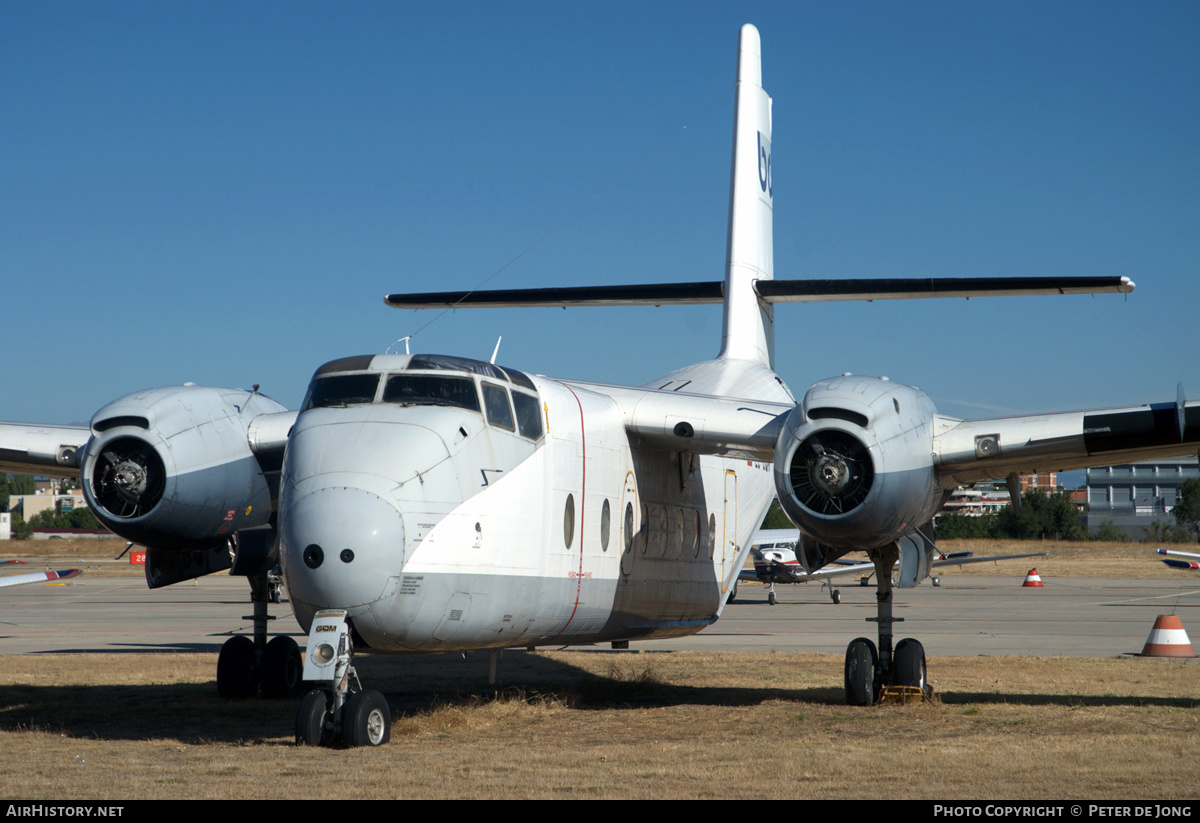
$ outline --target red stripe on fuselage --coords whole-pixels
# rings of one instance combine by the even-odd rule
[[[581,440],[581,498],[579,502],[579,565],[576,577],[577,589],[571,614],[562,628],[556,635],[556,637],[566,631],[577,613],[580,600],[583,576],[584,532],[584,515],[586,507],[586,435],[584,421],[584,413],[581,402],[571,387],[565,386],[576,400],[580,416]]]

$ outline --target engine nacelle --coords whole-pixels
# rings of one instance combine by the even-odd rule
[[[789,413],[775,446],[774,471],[778,500],[789,517],[812,538],[840,552],[884,546],[928,522],[943,502],[943,492],[936,480],[932,458],[934,403],[920,390],[882,378],[847,375],[819,381],[807,390],[802,402]]]
[[[105,526],[128,540],[161,550],[205,550],[224,542],[237,530],[266,524],[272,515],[273,490],[250,447],[246,429],[256,416],[286,410],[280,404],[262,395],[241,390],[186,385],[141,391],[115,400],[96,413],[91,422],[92,436],[83,449],[80,464],[83,491],[90,509]]]

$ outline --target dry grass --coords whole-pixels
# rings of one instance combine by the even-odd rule
[[[947,575],[991,575],[1014,569],[1024,570],[1035,565],[1042,577],[1052,577],[1177,578],[1188,573],[1173,569],[1160,562],[1154,550],[1167,544],[1091,542],[992,540],[947,540],[938,545],[945,552],[971,551],[977,556],[986,556],[1041,552],[1051,552],[1051,557],[967,565],[951,569]],[[1200,551],[1200,546],[1179,546],[1183,551]]]
[[[227,703],[215,698],[215,655],[33,655],[0,657],[0,796],[16,799],[479,797],[504,798],[998,798],[1163,799],[1200,798],[1200,665],[1157,660],[1064,658],[942,658],[929,661],[940,699],[935,705],[858,709],[842,706],[841,656],[813,655],[595,652],[507,653],[501,667],[506,689],[486,686],[486,655],[359,659],[363,680],[386,694],[394,714],[393,742],[382,750],[303,749],[291,743],[296,701]],[[943,549],[989,555],[1051,550],[1051,557],[963,567],[948,574],[1017,574],[1034,565],[1045,576],[1169,577],[1187,573],[1168,570],[1145,545],[948,541]],[[142,568],[112,561],[125,543],[59,540],[8,544],[32,552],[30,568],[84,566],[89,574],[142,576]]]
[[[1159,660],[1120,659],[948,658],[929,662],[940,703],[856,710],[841,705],[841,657],[828,655],[577,652],[507,653],[500,668],[508,688],[486,686],[486,655],[360,659],[363,678],[387,694],[395,717],[392,742],[381,750],[297,749],[290,738],[296,701],[225,703],[215,698],[212,655],[42,655],[5,658],[0,678],[0,796],[11,798],[474,798],[996,798],[1175,799],[1200,797],[1200,766],[1195,755],[1200,726],[1200,666]]]

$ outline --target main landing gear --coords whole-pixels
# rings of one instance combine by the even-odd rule
[[[245,618],[253,621],[253,638],[240,635],[232,637],[223,645],[218,659],[217,674],[218,695],[227,699],[243,699],[253,697],[260,687],[264,698],[272,699],[298,696],[302,690],[303,665],[298,645],[291,637],[282,635],[267,641],[267,624],[274,618],[268,614],[268,602],[279,602],[272,599],[274,588],[266,573],[249,577],[254,614]]]
[[[303,673],[305,681],[311,681],[321,686],[305,694],[296,718],[295,733],[297,745],[331,746],[340,741],[350,747],[384,745],[390,738],[391,712],[385,698],[377,691],[363,690],[351,663],[352,641],[345,610],[321,610],[315,616],[310,630]]]
[[[822,583],[822,587],[827,586],[832,601],[835,605],[841,603],[841,598],[840,591],[830,583]],[[773,607],[777,602],[777,598],[775,590],[775,582],[773,578],[769,583],[767,603]],[[733,601],[731,596],[730,602]],[[736,587],[734,592],[736,595]]]
[[[877,617],[867,619],[878,624],[878,646],[868,638],[858,637],[848,645],[845,663],[845,691],[847,704],[861,706],[872,705],[886,692],[898,686],[903,693],[918,689],[922,698],[932,697],[932,689],[927,680],[926,658],[922,644],[914,639],[904,638],[892,649],[892,624],[904,620],[892,616],[892,571],[899,557],[899,547],[894,543],[881,549],[873,550],[868,554],[875,565],[877,592]]]

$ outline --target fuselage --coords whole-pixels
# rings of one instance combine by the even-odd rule
[[[626,432],[631,390],[533,376],[477,361],[435,355],[349,357],[318,369],[288,442],[279,499],[280,556],[293,608],[305,631],[319,608],[345,608],[361,644],[378,651],[410,652],[592,642],[691,634],[716,620],[774,491],[770,464],[653,448]],[[665,384],[705,392],[707,380],[727,395],[735,369],[715,361],[664,378]],[[786,388],[749,368],[745,390],[790,399]],[[638,395],[664,389],[644,387]]]

